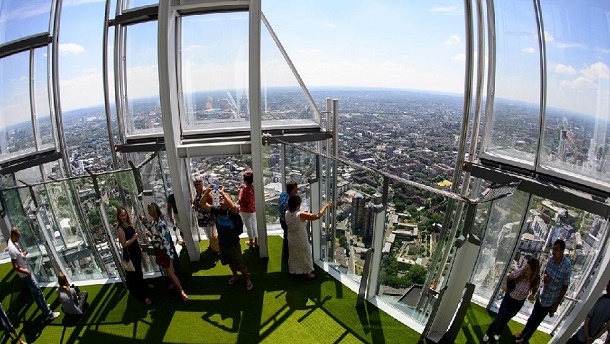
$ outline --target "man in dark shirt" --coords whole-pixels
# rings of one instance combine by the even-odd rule
[[[249,276],[248,271],[242,254],[238,229],[235,228],[232,216],[239,216],[239,211],[232,200],[229,194],[226,193],[223,186],[219,186],[219,205],[210,205],[207,201],[211,191],[216,187],[212,184],[208,186],[202,197],[201,205],[204,210],[214,215],[216,224],[220,249],[220,260],[223,265],[229,265],[232,272],[232,276],[228,282],[229,285],[233,285],[239,280],[238,271],[241,271],[246,283],[246,290],[250,291],[254,288]]]

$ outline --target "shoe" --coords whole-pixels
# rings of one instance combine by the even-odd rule
[[[499,341],[500,339],[500,335],[496,334],[494,335],[493,336],[493,337],[495,341]]]
[[[249,291],[253,290],[253,283],[249,283],[246,287],[246,290]]]
[[[184,302],[188,301],[189,299],[189,298],[185,292],[183,291],[181,291],[181,296]]]
[[[489,336],[486,334],[485,334],[482,339],[483,342],[488,342],[489,340]]]
[[[52,315],[48,316],[49,321],[50,320],[54,320],[57,319],[60,315],[62,313],[58,312],[53,312]]]
[[[239,279],[239,277],[234,279],[235,278],[231,277],[227,284],[230,286],[235,284]]]

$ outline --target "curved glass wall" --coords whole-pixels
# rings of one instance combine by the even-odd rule
[[[30,101],[30,53],[26,51],[3,58],[0,62],[0,67],[2,71],[1,78],[3,92],[0,99],[0,112],[2,132],[0,136],[0,159],[5,160],[36,151],[32,119],[32,109]]]
[[[535,10],[532,1],[516,0],[518,1],[495,1],[493,5],[495,10],[496,60],[495,102],[493,109],[493,118],[485,118],[492,123],[486,124],[491,128],[486,140],[485,154],[506,159],[511,163],[519,166],[532,168],[534,164],[540,136],[540,126],[539,122],[540,114],[540,52],[537,31]]]
[[[547,106],[544,133],[544,143],[540,163],[540,170],[559,175],[565,175],[569,178],[578,178],[580,182],[603,185],[606,190],[610,190],[610,171],[606,163],[609,145],[608,122],[610,118],[610,76],[609,72],[610,58],[603,51],[610,45],[609,22],[607,14],[610,4],[597,2],[582,3],[577,6],[569,2],[559,4],[551,1],[541,1],[545,30],[547,63],[548,67]],[[591,31],[592,26],[599,29]]]

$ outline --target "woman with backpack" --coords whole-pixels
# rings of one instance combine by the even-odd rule
[[[505,294],[496,317],[488,329],[483,338],[483,342],[488,342],[491,335],[497,342],[500,338],[500,334],[511,318],[517,314],[524,304],[527,297],[535,295],[540,284],[540,264],[537,258],[530,258],[525,266],[507,275],[506,281],[503,287]]]

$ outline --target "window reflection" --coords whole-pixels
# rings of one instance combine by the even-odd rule
[[[240,128],[249,129],[248,88],[248,14],[244,12],[231,12],[189,16],[182,18],[182,39],[181,64],[182,94],[184,106],[182,120],[185,130],[198,130],[228,128],[233,129]]]
[[[2,93],[0,96],[0,160],[4,160],[12,158],[18,155],[29,153],[35,151],[34,136],[31,117],[30,92],[29,52],[28,51],[9,56],[0,60],[0,67],[2,72],[1,81],[3,85],[8,85],[2,87]]]
[[[496,67],[495,102],[491,134],[487,139],[487,153],[508,158],[519,164],[533,166],[539,135],[540,71],[538,38],[534,7],[531,1],[518,0],[503,1],[494,2],[496,18]]]
[[[159,93],[157,37],[157,22],[153,21],[130,26],[126,28],[126,81],[126,98],[125,102],[126,130],[128,135],[159,133],[163,130],[162,125]]]
[[[564,172],[584,177],[590,181],[610,184],[610,172],[607,162],[607,157],[610,140],[608,131],[610,86],[609,71],[610,57],[599,53],[610,45],[607,13],[610,8],[610,3],[594,2],[586,2],[576,5],[569,2],[556,3],[549,1],[541,1],[545,26],[545,35],[547,43],[548,83],[547,112],[544,134],[544,151],[540,163],[545,170]],[[591,32],[592,27],[599,28]]]
[[[54,124],[52,120],[49,98],[50,96],[48,84],[48,77],[47,58],[48,52],[46,47],[34,50],[34,88],[35,110],[37,124],[39,133],[37,138],[38,146],[38,150],[42,150],[51,147],[55,147]]]
[[[6,0],[0,2],[0,44],[2,44],[32,35],[37,33],[48,32],[49,28],[50,13],[52,0],[30,0],[26,1],[20,0]]]

